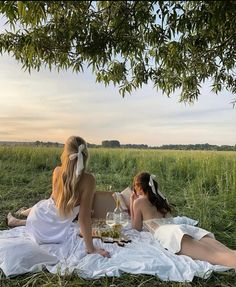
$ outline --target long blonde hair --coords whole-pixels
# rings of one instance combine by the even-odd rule
[[[61,156],[61,166],[59,174],[58,183],[57,187],[58,195],[56,201],[56,207],[58,208],[59,214],[63,217],[69,217],[71,214],[73,209],[78,201],[79,195],[79,187],[78,189],[80,179],[84,172],[85,171],[88,159],[88,154],[87,145],[84,139],[80,137],[76,136],[72,136],[67,139],[65,144],[63,152]],[[78,153],[78,148],[82,144],[85,146],[82,152],[83,158],[83,163],[84,167],[80,174],[76,177],[76,170],[78,157],[71,160],[69,158],[70,155],[74,153]]]

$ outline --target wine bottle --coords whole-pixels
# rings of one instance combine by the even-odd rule
[[[115,215],[116,214],[120,214],[122,211],[120,205],[120,201],[118,197],[116,200],[116,208],[114,210]]]
[[[116,208],[114,210],[114,214],[115,226],[113,227],[120,229],[121,225],[120,224],[120,215],[122,212],[122,211],[120,207],[120,201],[117,197],[116,202]]]

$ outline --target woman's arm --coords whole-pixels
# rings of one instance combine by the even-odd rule
[[[134,214],[134,207],[133,209],[134,202],[138,197],[134,191],[133,191],[130,197],[130,210],[131,220],[133,218]]]
[[[83,236],[87,250],[88,253],[92,253],[95,250],[93,245],[92,238],[91,216],[92,204],[95,191],[95,181],[94,177],[86,174],[86,183],[84,183],[85,187],[83,188],[83,192],[81,196],[80,204],[79,217],[78,216],[81,233]]]
[[[137,229],[135,230],[141,231],[142,229],[142,224],[143,226],[142,219],[142,214],[141,210],[142,204],[141,199],[140,201],[135,193],[132,193],[130,200],[130,206],[131,218],[132,228]]]
[[[98,249],[94,247],[92,237],[92,231],[91,216],[92,206],[95,190],[95,178],[90,174],[86,174],[83,176],[86,176],[85,181],[83,184],[84,185],[83,192],[81,196],[80,204],[79,217],[79,222],[81,233],[84,239],[86,247],[88,253],[98,253],[103,256],[108,257],[109,257],[109,253],[103,249]]]

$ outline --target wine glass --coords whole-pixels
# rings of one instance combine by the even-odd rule
[[[120,224],[124,227],[128,225],[129,221],[129,217],[128,213],[124,212],[123,212],[121,213],[120,214]]]
[[[107,212],[106,217],[106,224],[111,227],[115,225],[116,221],[115,223],[115,216],[114,212]]]

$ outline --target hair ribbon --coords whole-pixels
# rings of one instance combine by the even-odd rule
[[[152,191],[155,195],[159,195],[163,200],[166,200],[166,198],[159,190],[159,189],[156,190],[153,180],[156,176],[152,174],[150,174],[149,186],[151,187]]]
[[[82,143],[79,147],[78,145],[78,153],[74,153],[69,155],[69,159],[72,160],[74,160],[77,156],[77,162],[76,169],[75,173],[76,171],[76,177],[78,177],[81,173],[84,168],[83,155],[82,153],[85,147],[84,143],[83,145]]]

